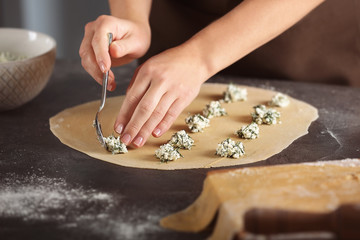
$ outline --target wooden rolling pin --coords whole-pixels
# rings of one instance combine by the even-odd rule
[[[245,232],[239,233],[235,239],[250,239],[247,237],[243,237],[248,233],[264,235],[284,234],[304,232],[332,232],[336,237],[336,239],[356,240],[360,239],[360,202],[359,204],[343,205],[332,212],[326,213],[311,213],[291,211],[268,209],[253,209],[248,211],[244,216],[245,226]]]

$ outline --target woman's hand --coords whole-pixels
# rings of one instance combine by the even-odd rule
[[[200,31],[187,41],[181,45],[163,52],[151,58],[136,70],[113,128],[121,135],[121,140],[127,145],[131,143],[138,147],[142,147],[151,134],[158,137],[168,130],[172,124],[182,111],[198,94],[201,84],[210,77],[272,39],[293,25],[324,0],[301,1],[297,0],[286,1],[278,0],[269,1],[265,0],[251,0],[242,2],[232,10]],[[102,80],[102,74],[111,68],[111,56],[113,65],[121,65],[141,56],[147,51],[150,43],[150,29],[148,21],[151,1],[135,0],[110,0],[113,15],[122,19],[103,15],[86,26],[84,39],[79,50],[83,66],[100,84]],[[107,33],[112,31],[115,41],[111,44],[109,56]],[[111,71],[108,89],[112,91],[115,87],[114,76]]]
[[[137,147],[142,147],[151,134],[157,138],[167,131],[185,107],[189,105],[194,98],[198,95],[201,84],[209,78],[199,56],[195,56],[196,51],[192,51],[180,45],[180,46],[165,51],[147,60],[143,65],[139,66],[134,75],[119,113],[114,126],[116,132],[121,134],[121,140],[127,145],[131,143]]]
[[[117,18],[117,17],[103,15],[99,17],[94,21],[88,23],[85,27],[85,33],[79,50],[79,54],[81,58],[83,67],[98,83],[102,84],[102,75],[107,71],[109,71],[111,66],[117,66],[125,64],[144,55],[149,48],[151,35],[149,26],[147,22],[131,21]],[[110,71],[107,89],[111,91],[115,89],[116,85],[114,78],[114,74]],[[108,42],[108,34],[110,31],[113,35],[113,40],[109,49]]]

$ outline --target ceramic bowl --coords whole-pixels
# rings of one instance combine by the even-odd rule
[[[24,29],[6,28],[0,28],[0,111],[2,111],[16,108],[28,102],[37,96],[45,87],[52,73],[55,61],[56,51],[56,41],[51,37],[45,34]]]

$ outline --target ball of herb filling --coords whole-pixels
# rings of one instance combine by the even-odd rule
[[[118,137],[114,137],[114,135],[110,135],[109,137],[104,137],[103,139],[105,143],[106,147],[107,150],[113,154],[126,153],[128,152],[126,145],[123,143],[121,141],[119,135]]]
[[[214,117],[218,117],[227,115],[227,113],[225,109],[223,108],[222,107],[220,102],[218,101],[212,101],[208,104],[207,104],[203,110],[203,116],[204,116],[210,119]]]
[[[247,89],[243,88],[241,88],[233,84],[229,84],[226,91],[223,94],[223,100],[228,103],[228,102],[245,101],[247,100]]]
[[[261,124],[265,124],[270,125],[274,124],[281,123],[280,118],[280,112],[277,111],[277,110],[269,108],[268,110],[265,105],[256,105],[258,106],[254,106],[254,113],[252,113],[252,117],[253,121],[260,125]]]
[[[165,144],[160,146],[160,148],[155,151],[155,156],[160,159],[160,162],[165,162],[174,161],[179,158],[183,156],[179,153],[178,148],[172,146],[171,144],[167,143]]]
[[[290,101],[287,96],[281,93],[277,93],[276,95],[272,97],[272,99],[269,103],[270,106],[283,107],[285,107],[289,105]]]
[[[210,120],[207,118],[199,114],[195,114],[195,115],[190,116],[185,119],[185,121],[192,133],[193,132],[203,132],[203,129],[206,127],[210,126]]]
[[[241,138],[246,139],[255,139],[259,137],[259,127],[257,123],[256,122],[252,122],[252,123],[246,126],[243,126],[240,130],[236,131],[236,133],[235,134]]]
[[[194,140],[184,131],[186,130],[182,130],[172,135],[172,136],[169,142],[167,142],[173,146],[173,147],[177,148],[190,150],[194,144]]]
[[[218,144],[216,151],[216,155],[218,155],[222,157],[234,158],[238,158],[246,154],[242,142],[235,142],[229,138],[225,140]]]

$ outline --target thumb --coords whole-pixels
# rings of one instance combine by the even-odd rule
[[[127,55],[133,55],[135,50],[134,43],[128,39],[124,38],[124,39],[117,40],[112,42],[112,43],[109,50],[112,57],[113,58],[121,58]]]
[[[129,24],[125,21],[111,17],[107,16],[100,19],[98,24],[97,29],[94,33],[91,43],[94,53],[95,57],[100,69],[103,73],[109,70],[111,66],[111,57],[109,53],[110,48],[109,43],[108,33],[113,33],[113,41],[115,40],[124,38],[129,30]],[[116,26],[121,25],[121,31],[116,30]]]

